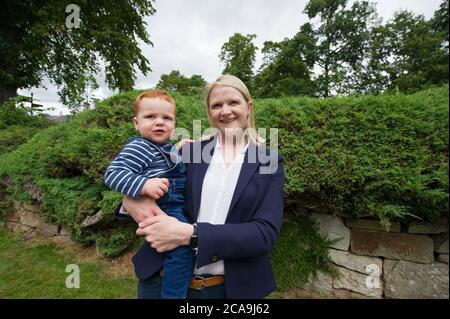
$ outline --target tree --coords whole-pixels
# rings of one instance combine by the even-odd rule
[[[320,19],[318,26],[313,30],[317,39],[316,50],[316,64],[321,70],[317,80],[320,90],[322,96],[327,97],[333,90],[337,93],[347,93],[352,91],[350,74],[359,67],[367,49],[370,30],[370,26],[376,21],[376,12],[374,6],[365,1],[355,2],[349,10],[345,9],[348,0],[310,0],[305,7],[305,12],[310,19],[317,17]]]
[[[314,65],[315,49],[315,40],[310,23],[306,23],[301,27],[299,32],[291,39],[286,38],[280,42],[265,41],[262,51],[263,55],[263,63],[258,74],[255,77],[256,96],[264,97],[292,96],[297,95],[314,95],[317,89],[311,78],[311,70]]]
[[[349,74],[349,82],[352,84],[354,92],[378,94],[386,90],[391,83],[388,71],[391,63],[390,59],[391,51],[388,42],[387,34],[388,30],[385,25],[379,25],[372,28],[368,37],[368,48],[365,53],[365,58],[354,68],[354,72]]]
[[[187,95],[191,95],[199,93],[206,86],[206,82],[201,75],[193,75],[189,78],[184,76],[178,70],[174,70],[167,74],[162,74],[158,83],[156,87],[160,89],[166,90],[170,92],[177,92],[181,94]]]
[[[416,15],[407,11],[401,11],[396,13],[394,17],[390,22],[386,24],[386,39],[390,54],[387,58],[390,62],[387,70],[390,80],[389,88],[411,93],[427,86],[448,83],[448,47],[444,46],[446,36],[448,39],[448,27],[446,32],[433,29],[433,20],[428,21],[421,15]]]
[[[447,49],[447,53],[448,53],[449,47],[449,2],[448,0],[444,0],[441,4],[439,9],[436,11],[432,20],[432,26],[434,31],[437,32],[441,32],[443,36],[444,44],[444,45]]]
[[[444,0],[431,21],[426,21],[422,15],[416,15],[407,11],[396,12],[394,18],[383,25],[379,22],[369,31],[367,45],[364,49],[364,58],[358,61],[347,74],[343,83],[349,84],[355,92],[369,93],[378,93],[387,90],[398,90],[410,93],[431,85],[438,85],[448,82],[448,0]]]
[[[257,47],[252,43],[256,36],[255,34],[248,34],[245,36],[239,33],[235,33],[227,42],[223,44],[219,57],[221,62],[225,64],[225,67],[222,73],[225,74],[231,74],[236,76],[242,80],[246,85],[250,87],[252,86],[253,68],[255,60]]]
[[[132,88],[135,78],[135,65],[145,74],[150,71],[149,62],[142,53],[138,45],[138,40],[151,45],[145,26],[144,17],[156,13],[150,1],[142,0],[128,0],[119,2],[104,0],[79,2],[79,21],[76,16],[78,12],[76,7],[67,7],[73,0],[29,0],[23,1],[3,0],[0,16],[0,104],[16,94],[18,88],[26,88],[39,85],[42,78],[46,76],[58,86],[61,100],[64,104],[78,103],[85,89],[96,85],[94,75],[100,71],[100,60],[104,65],[106,81],[110,89],[128,90]],[[66,7],[71,8],[66,14]],[[79,22],[79,28],[75,26]]]

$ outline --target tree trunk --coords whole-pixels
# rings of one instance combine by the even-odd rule
[[[1,51],[6,52],[6,56],[2,56],[0,62],[0,70],[9,76],[13,80],[6,80],[6,83],[2,81],[0,85],[0,108],[5,101],[12,97],[16,96],[19,85],[17,79],[21,77],[17,75],[16,60],[14,56],[15,52],[14,46],[17,42],[17,29],[15,17],[15,13],[18,7],[20,7],[20,2],[8,1],[3,5],[2,3],[2,9],[0,12],[0,36],[6,43],[6,47]],[[12,46],[9,44],[15,44]]]
[[[325,98],[329,96],[329,67],[328,62],[326,62],[324,71],[325,75],[324,95]]]
[[[5,101],[12,97],[15,97],[17,94],[17,87],[6,86],[0,85],[0,107],[2,106]]]

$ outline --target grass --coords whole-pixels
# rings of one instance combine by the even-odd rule
[[[15,234],[0,229],[0,298],[46,298],[50,299],[57,298],[135,298],[137,282],[131,268],[125,269],[115,260],[108,260],[98,257],[94,248],[82,249],[74,246],[64,247],[40,239],[26,240]],[[80,288],[74,288],[70,289],[66,287],[66,278],[73,272],[65,272],[68,264],[78,264],[80,271]],[[129,256],[123,257],[129,260]]]
[[[134,274],[131,262],[131,252],[114,259],[101,258],[93,247],[81,247],[77,245],[58,245],[45,239],[34,238],[30,240],[24,240],[23,236],[0,229],[0,298],[131,298],[135,298],[137,280]],[[302,289],[309,278],[317,271],[332,272],[331,264],[327,252],[328,242],[318,234],[313,221],[305,216],[300,218],[294,216],[284,222],[280,237],[271,255],[277,284],[279,289],[267,297],[271,299],[298,299],[321,298]],[[78,264],[80,271],[80,289],[70,289],[65,286],[66,279],[71,273],[65,271],[68,264]]]

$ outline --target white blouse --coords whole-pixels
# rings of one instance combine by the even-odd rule
[[[204,222],[212,224],[224,224],[227,217],[232,198],[236,187],[237,182],[248,145],[248,144],[237,154],[233,161],[226,166],[222,152],[222,147],[220,143],[220,138],[217,138],[217,142],[209,165],[203,181],[200,206],[197,222]],[[214,263],[209,264],[199,268],[195,267],[194,274],[199,275],[205,274],[220,275],[224,275],[224,264],[222,259]]]

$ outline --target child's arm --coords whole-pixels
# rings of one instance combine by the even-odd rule
[[[135,198],[139,197],[142,189],[148,178],[140,175],[144,168],[150,163],[153,156],[148,149],[134,143],[130,143],[125,146],[107,169],[104,177],[105,179],[105,184],[109,187],[121,193],[129,196]]]

